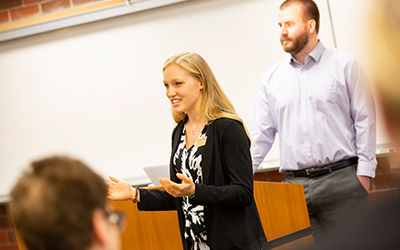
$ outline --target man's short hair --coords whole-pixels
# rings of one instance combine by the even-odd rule
[[[92,216],[95,209],[101,208],[105,208],[107,197],[107,188],[104,180],[81,161],[64,156],[53,156],[36,161],[31,164],[28,170],[24,172],[12,190],[11,194],[12,202],[12,215],[18,232],[29,250],[41,249],[42,250],[83,250],[88,248],[92,243]]]
[[[305,10],[305,13],[304,17],[308,18],[308,20],[312,19],[316,21],[316,25],[315,29],[318,35],[319,31],[320,23],[320,15],[318,7],[314,1],[312,0],[286,0],[280,5],[279,9],[282,10],[292,5],[293,4],[297,4],[299,3],[303,5],[303,9]]]

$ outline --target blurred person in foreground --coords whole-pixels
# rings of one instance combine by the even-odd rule
[[[172,112],[174,120],[177,124],[172,134],[172,147],[170,161],[170,178],[160,178],[160,182],[166,191],[134,188],[124,181],[111,177],[109,178],[116,183],[109,183],[109,198],[113,200],[131,200],[138,203],[138,210],[177,210],[183,249],[188,250],[218,250],[239,249],[254,250],[267,249],[267,241],[261,223],[253,195],[253,177],[250,150],[250,140],[242,121],[236,113],[234,107],[219,85],[209,65],[199,54],[190,52],[175,55],[166,60],[163,67],[164,85],[166,89],[166,94],[172,105]]]
[[[368,51],[370,58],[371,73],[375,90],[382,105],[387,129],[398,148],[400,144],[400,34],[400,0],[375,0],[370,17],[369,30],[366,39]],[[358,249],[363,250],[374,250],[378,249],[393,250],[400,249],[400,197],[398,193],[372,206],[369,211],[361,214],[351,220],[347,221],[336,228],[335,232],[323,245],[316,247],[316,249],[327,250],[354,250]],[[400,178],[397,180],[400,185]]]
[[[26,246],[30,250],[121,250],[120,230],[123,220],[123,214],[111,212],[107,206],[107,187],[104,180],[81,161],[64,156],[53,156],[32,162],[28,169],[24,172],[11,191],[12,205],[12,214],[16,228]]]

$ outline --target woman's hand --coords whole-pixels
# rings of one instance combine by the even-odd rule
[[[193,181],[189,178],[182,174],[178,173],[175,175],[184,182],[179,184],[172,181],[166,178],[159,178],[159,182],[168,193],[174,197],[176,197],[191,196],[195,194],[195,185]]]
[[[128,183],[120,179],[110,176],[109,175],[109,179],[116,183],[106,183],[108,187],[108,194],[107,198],[111,200],[133,200],[135,196],[136,190]],[[138,194],[137,200],[139,203],[140,199],[140,191]]]

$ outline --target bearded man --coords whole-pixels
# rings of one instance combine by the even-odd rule
[[[367,207],[370,178],[374,177],[377,164],[375,154],[376,140],[375,107],[370,85],[362,66],[355,57],[343,51],[325,47],[318,38],[319,26],[319,9],[313,0],[285,0],[279,8],[278,21],[280,29],[280,41],[284,50],[289,54],[264,74],[262,82],[252,107],[252,111],[248,128],[253,141],[252,150],[253,169],[254,173],[269,151],[278,132],[280,143],[280,172],[288,174],[283,182],[303,184],[304,189],[315,243],[321,242],[332,226],[338,222]]]

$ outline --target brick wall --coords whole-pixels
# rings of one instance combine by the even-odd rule
[[[0,202],[0,250],[18,250],[18,247],[14,230],[12,222],[9,211],[9,205],[7,204],[1,204]]]
[[[27,19],[41,16],[52,13],[66,10],[94,2],[104,2],[108,0],[0,0],[0,25],[8,24],[13,22]]]

